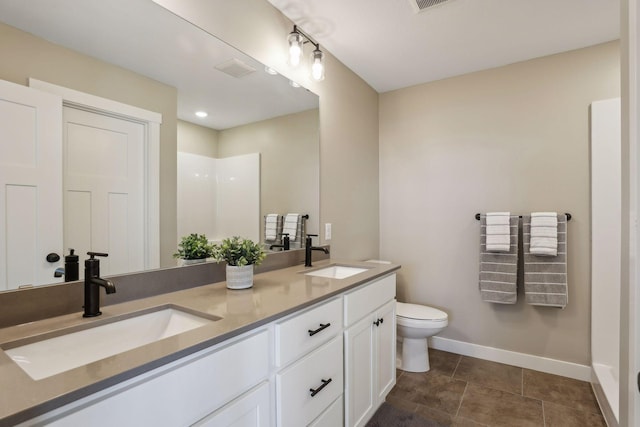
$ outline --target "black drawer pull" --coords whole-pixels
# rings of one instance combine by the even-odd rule
[[[380,318],[375,321],[372,323],[376,326],[380,326],[378,325],[382,324],[384,319],[382,318]]]
[[[329,384],[332,380],[330,377],[328,380],[321,379],[322,383],[319,387],[315,389],[311,388],[309,391],[311,392],[311,397],[313,397],[321,391],[325,386]]]
[[[320,326],[318,329],[314,330],[308,330],[309,336],[312,336],[318,333],[327,328],[331,325],[331,323],[328,323],[324,324],[320,324]]]

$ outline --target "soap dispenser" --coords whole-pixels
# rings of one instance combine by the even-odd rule
[[[64,270],[65,278],[65,282],[75,281],[79,280],[79,256],[74,254],[74,249],[70,248],[70,255],[65,256],[65,265]]]

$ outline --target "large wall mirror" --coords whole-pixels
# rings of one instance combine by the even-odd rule
[[[103,275],[121,274],[151,268],[175,266],[174,253],[181,234],[199,232],[218,240],[236,232],[215,229],[215,223],[201,225],[188,214],[204,211],[205,205],[179,195],[179,159],[181,155],[197,160],[241,158],[252,155],[258,156],[257,210],[246,221],[255,232],[250,238],[262,240],[264,236],[264,219],[267,214],[309,213],[308,230],[317,233],[319,209],[319,123],[318,96],[279,75],[271,73],[265,66],[213,36],[172,14],[150,0],[0,0],[0,79],[38,91],[47,85],[116,102],[117,106],[157,114],[161,123],[156,135],[146,127],[125,132],[64,111],[62,144],[63,206],[62,243],[42,254],[30,249],[14,254],[23,260],[33,258],[32,265],[44,270],[44,276],[0,279],[0,290],[63,281],[54,277],[54,270],[62,266],[69,247],[75,245],[82,261],[87,250],[111,253],[103,264]],[[122,226],[105,225],[121,210],[123,218],[131,215],[128,189],[111,191],[100,209],[91,204],[99,196],[84,197],[82,191],[70,187],[75,180],[83,183],[89,179],[67,178],[75,173],[110,175],[115,168],[125,175],[142,176],[136,185],[143,190],[140,210],[147,216],[149,208],[147,194],[149,163],[154,161],[158,170],[156,198],[150,206],[157,210],[157,225],[148,229],[148,216]],[[108,152],[110,141],[106,134],[114,135],[115,145],[132,140],[136,132],[157,141],[156,154],[146,146],[134,148],[139,153],[140,171],[131,173],[132,156]],[[246,211],[242,200],[249,196],[250,190],[239,189],[223,204],[209,203],[212,214],[237,219]],[[0,124],[2,152],[11,152],[14,148],[6,137],[14,125],[11,118]],[[130,262],[135,257],[125,253],[138,245],[157,252],[144,254],[140,262]],[[83,227],[89,229],[113,229],[101,237],[81,234]],[[142,243],[129,243],[128,239],[142,225]],[[61,258],[58,262],[44,261],[49,252],[57,252]],[[191,162],[182,162],[180,174],[189,173]],[[10,243],[6,233],[0,236],[0,246],[7,247]],[[108,118],[136,122],[114,112]],[[91,152],[84,141],[100,143]],[[104,217],[93,217],[96,210],[103,210]],[[195,115],[200,111],[208,113],[204,119]],[[195,168],[192,176],[204,177]],[[21,207],[13,207],[19,218]],[[14,251],[4,251],[5,259]],[[236,179],[231,172],[227,179]]]

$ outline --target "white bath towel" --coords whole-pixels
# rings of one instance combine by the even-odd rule
[[[510,252],[511,246],[510,212],[490,212],[486,214],[486,250],[489,252]]]
[[[530,245],[530,254],[540,256],[556,256],[558,243],[558,216],[556,212],[531,212]]]
[[[288,233],[290,240],[296,240],[297,236],[297,231],[299,227],[300,218],[300,214],[294,213],[288,213],[285,217],[283,228],[283,234]]]

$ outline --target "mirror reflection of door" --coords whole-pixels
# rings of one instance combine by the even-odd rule
[[[56,253],[62,258],[62,184],[61,133],[62,101],[60,97],[34,90],[23,86],[0,80],[0,242],[5,242],[0,248],[0,290],[16,289],[21,286],[54,283],[54,271],[58,264],[46,260],[48,254]]]
[[[105,275],[144,270],[144,238],[143,231],[144,205],[143,201],[144,169],[144,127],[139,123],[102,113],[87,111],[66,106],[63,113],[64,180],[64,210],[65,214],[64,241],[65,248],[74,248],[82,259],[87,251],[106,252],[110,255],[101,261],[101,274]]]

